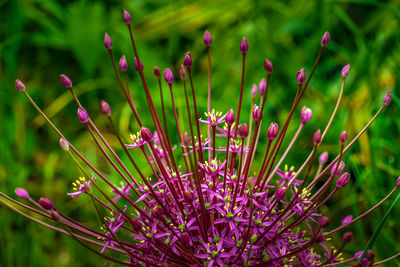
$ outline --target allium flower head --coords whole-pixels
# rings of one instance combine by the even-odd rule
[[[101,226],[92,228],[67,216],[55,208],[51,200],[44,198],[34,201],[23,188],[16,188],[15,193],[21,200],[30,202],[29,211],[35,214],[35,221],[72,237],[107,261],[125,266],[329,266],[360,261],[361,266],[375,264],[375,255],[371,250],[346,259],[340,255],[344,246],[352,240],[352,232],[337,233],[369,214],[393,194],[400,186],[400,177],[394,189],[377,205],[357,217],[347,216],[341,225],[334,225],[336,220],[330,220],[321,208],[337,191],[346,189],[350,179],[349,172],[344,172],[345,154],[390,102],[390,91],[385,97],[378,112],[350,142],[346,131],[341,134],[336,148],[330,148],[334,154],[332,161],[328,162],[328,154],[319,150],[338,110],[334,108],[325,122],[320,120],[321,130],[309,129],[316,134],[305,136],[296,153],[305,153],[305,157],[297,157],[291,168],[286,167],[287,155],[294,150],[304,128],[310,127],[311,109],[299,105],[330,37],[328,31],[323,35],[319,54],[307,78],[304,68],[297,73],[298,91],[293,97],[293,105],[284,121],[266,123],[263,115],[268,113],[266,98],[269,84],[279,82],[271,78],[274,66],[267,58],[264,62],[265,75],[259,84],[260,102],[255,105],[257,87],[249,94],[244,94],[246,56],[249,52],[246,37],[241,42],[237,56],[242,59],[242,71],[238,101],[224,101],[223,110],[217,111],[212,106],[214,102],[211,78],[211,35],[206,31],[203,36],[208,62],[208,96],[205,104],[196,96],[202,88],[195,83],[192,57],[189,52],[185,53],[179,72],[181,79],[174,79],[171,69],[165,68],[164,79],[170,88],[168,99],[162,89],[161,70],[154,66],[154,76],[145,77],[140,49],[136,47],[131,30],[132,18],[124,9],[123,16],[131,38],[135,71],[127,68],[127,58],[123,55],[118,65],[123,74],[122,78],[113,55],[111,38],[105,33],[104,43],[120,86],[134,119],[131,126],[137,132],[128,138],[115,127],[110,105],[101,100],[101,112],[105,115],[120,146],[110,145],[108,138],[89,116],[76,95],[68,77],[61,75],[62,82],[73,95],[78,111],[79,121],[83,123],[97,147],[99,154],[104,156],[102,163],[115,170],[118,187],[104,173],[79,151],[35,103],[20,80],[16,80],[15,87],[23,93],[59,136],[61,148],[71,157],[81,175],[72,184],[72,190],[66,194],[80,201],[89,201],[100,219]],[[28,206],[0,193],[0,205],[8,206],[12,200],[21,215],[33,218],[22,211]],[[342,71],[342,86],[335,107],[340,104],[349,68],[347,64]],[[130,92],[128,70],[138,75],[135,93]],[[176,105],[172,83],[182,89],[183,100]],[[145,108],[138,110],[134,102],[143,100],[138,94],[143,94]],[[293,135],[293,115],[302,119]],[[246,97],[251,98],[252,106],[246,106]],[[160,98],[154,97],[157,92],[152,90],[158,86]],[[343,242],[334,246],[332,240]],[[340,237],[330,239],[336,233]]]

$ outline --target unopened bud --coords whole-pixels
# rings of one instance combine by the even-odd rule
[[[345,166],[345,164],[342,160],[339,164],[338,169],[337,166],[337,162],[334,163],[332,167],[330,172],[332,176],[339,176],[342,172]],[[337,171],[336,169],[337,167]]]
[[[341,144],[343,144],[347,141],[348,137],[348,133],[345,131],[343,131],[339,137],[339,140]]]
[[[191,140],[189,136],[188,132],[185,131],[182,138],[182,141],[185,146],[189,146],[191,142]]]
[[[168,68],[166,68],[164,72],[164,78],[167,84],[171,85],[173,83],[174,77],[172,71]]]
[[[25,86],[18,78],[15,82],[15,84],[16,88],[20,91],[25,91]]]
[[[266,80],[264,79],[262,79],[259,84],[259,90],[261,95],[264,95],[266,91]]]
[[[345,244],[346,244],[352,241],[353,237],[353,234],[351,232],[347,232],[343,234],[342,238],[342,242]]]
[[[154,69],[154,74],[157,78],[161,78],[161,71],[159,67],[155,66]]]
[[[246,138],[248,135],[248,128],[247,123],[243,123],[242,126],[241,124],[238,130],[240,132],[238,132],[240,137],[242,138]]]
[[[204,37],[203,41],[204,39],[204,44],[208,47],[210,46],[212,42],[212,38],[210,33],[206,30],[204,33]]]
[[[192,60],[190,52],[188,52],[185,54],[184,61],[184,66],[187,68],[191,68],[192,64]]]
[[[299,85],[304,83],[304,82],[306,78],[306,73],[304,68],[303,68],[297,72],[296,77],[297,81]]]
[[[126,57],[127,56],[123,55],[120,60],[119,63],[119,67],[122,72],[126,72],[128,67]]]
[[[65,138],[61,137],[59,141],[59,143],[61,147],[64,151],[68,151],[69,149],[69,144],[67,140]]]
[[[313,141],[314,145],[316,145],[320,144],[321,140],[322,136],[321,138],[321,133],[319,129],[314,133],[313,137]]]
[[[252,98],[256,97],[258,92],[258,89],[256,84],[253,84],[251,90],[251,94]]]
[[[111,50],[112,48],[112,41],[109,35],[107,34],[109,33],[105,33],[104,39],[104,43],[105,47],[107,50]]]
[[[130,13],[125,10],[123,10],[123,14],[125,23],[129,25],[130,23],[131,25],[132,19]]]
[[[325,32],[321,40],[321,46],[327,46],[330,40],[330,36],[329,32]]]
[[[303,106],[301,113],[301,120],[303,124],[306,124],[312,117],[312,111],[311,109],[306,107],[307,106]]]
[[[328,152],[324,152],[320,155],[319,159],[319,163],[321,164],[325,164],[327,162],[328,158]]]
[[[342,69],[341,72],[341,74],[342,78],[346,78],[348,75],[350,67],[350,64],[345,65]]]
[[[79,107],[77,112],[78,116],[78,119],[83,123],[87,123],[89,119],[89,116],[85,109],[84,109],[80,107]]]
[[[152,138],[152,134],[150,130],[147,128],[142,127],[140,132],[141,134],[142,139],[147,142],[150,142]]]
[[[262,117],[261,112],[259,106],[257,106],[256,103],[253,107],[252,114],[254,120],[257,121]]]
[[[183,65],[184,64],[181,64],[179,72],[179,74],[182,80],[185,80],[187,76],[186,71]]]
[[[242,41],[240,45],[240,50],[244,56],[247,53],[248,49],[248,43],[246,37],[243,37]]]
[[[135,69],[139,72],[143,70],[144,69],[142,61],[139,59],[139,63],[136,57],[134,59],[134,65]]]
[[[29,198],[29,194],[28,193],[25,189],[21,188],[16,188],[15,191],[14,191],[17,196],[22,199],[26,199]]]
[[[235,116],[233,110],[234,109],[230,109],[227,113],[225,117],[225,122],[229,125],[227,126],[231,126],[235,121]]]
[[[53,203],[52,202],[52,201],[47,198],[40,197],[42,198],[39,199],[39,203],[42,208],[46,210],[52,210],[54,207]]]
[[[329,224],[329,218],[324,216],[320,218],[319,222],[319,226],[322,228],[324,228],[328,226]]]
[[[60,77],[61,81],[65,87],[70,88],[72,87],[72,83],[69,77],[63,74],[61,74]]]
[[[271,74],[273,71],[273,66],[272,62],[267,59],[265,59],[264,63],[264,67],[267,73]]]
[[[287,191],[286,187],[281,186],[281,187],[278,188],[275,193],[275,196],[278,201],[282,200],[285,196],[286,195],[286,191]]]
[[[342,188],[346,186],[348,183],[350,179],[350,174],[347,172],[345,172],[345,173],[341,175],[341,177],[337,180],[336,185],[338,188]]]
[[[391,102],[391,92],[389,91],[388,90],[383,100],[383,105],[389,105]]]
[[[278,124],[277,124],[273,122],[272,121],[267,131],[267,136],[268,140],[272,141],[274,139],[277,137],[279,130]]]

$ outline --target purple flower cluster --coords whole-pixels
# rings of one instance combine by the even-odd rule
[[[250,50],[245,36],[239,46],[243,61],[240,94],[237,106],[224,113],[211,109],[211,69],[210,52],[212,38],[208,30],[204,34],[204,42],[209,58],[208,104],[204,117],[200,119],[192,70],[193,61],[189,52],[185,56],[179,72],[185,96],[185,112],[181,115],[187,118],[186,131],[178,118],[173,92],[176,84],[172,70],[166,68],[163,77],[169,89],[175,127],[170,129],[166,119],[165,100],[163,96],[161,70],[154,67],[155,81],[149,81],[144,74],[144,68],[133,38],[131,14],[124,10],[123,17],[128,27],[135,56],[133,60],[136,72],[141,80],[149,108],[140,114],[134,103],[135,96],[131,94],[127,75],[128,63],[126,56],[122,55],[119,65],[120,73],[115,63],[111,38],[106,32],[103,43],[109,55],[122,91],[136,120],[138,133],[131,135],[132,142],[127,144],[117,131],[111,115],[111,106],[106,102],[101,100],[101,111],[109,120],[112,129],[130,162],[123,162],[94,123],[77,98],[70,79],[65,75],[61,75],[61,81],[71,92],[78,107],[78,120],[84,124],[107,161],[118,173],[121,179],[121,187],[117,187],[70,143],[31,98],[22,82],[17,80],[15,85],[28,99],[60,137],[60,145],[73,159],[84,176],[75,181],[71,198],[87,195],[102,221],[102,228],[93,229],[62,214],[48,198],[42,198],[37,202],[31,198],[26,190],[19,188],[15,190],[16,195],[33,205],[27,206],[1,193],[0,203],[15,210],[8,202],[13,202],[15,206],[25,207],[43,217],[35,221],[74,238],[86,248],[110,261],[128,266],[332,266],[338,263],[360,262],[362,266],[373,265],[375,260],[372,250],[367,252],[362,260],[360,252],[347,260],[342,257],[343,247],[352,240],[352,232],[342,233],[342,243],[335,247],[329,241],[331,236],[368,215],[393,194],[400,184],[396,183],[393,190],[378,204],[356,218],[347,215],[340,226],[330,227],[330,222],[320,209],[333,195],[351,182],[350,173],[345,171],[344,155],[391,101],[390,91],[387,93],[378,112],[358,134],[349,141],[349,134],[345,131],[340,134],[338,145],[341,152],[328,162],[328,154],[318,150],[338,111],[350,65],[345,65],[341,72],[342,84],[336,106],[324,128],[315,131],[314,137],[303,138],[313,146],[306,159],[293,168],[281,167],[305,126],[312,118],[312,110],[304,106],[300,111],[296,110],[330,38],[328,31],[323,35],[319,54],[307,78],[305,68],[297,72],[296,78],[298,86],[289,115],[281,125],[271,122],[266,130],[262,125],[273,65],[267,58],[263,64],[267,75],[251,91],[252,102],[249,120],[245,122],[241,116],[245,73],[246,55]],[[282,146],[293,116],[297,111],[300,121],[297,130],[286,148]],[[161,113],[156,108],[147,82],[158,82],[161,95]],[[137,157],[143,157],[152,171],[149,178],[137,163]],[[153,124],[146,128],[140,119],[145,113],[151,117]],[[169,137],[173,134],[177,135],[180,144],[174,145]],[[104,181],[110,188],[99,187],[98,180]],[[259,105],[255,104],[259,92]],[[201,133],[206,126],[209,132]],[[256,151],[263,155],[256,158]],[[20,214],[30,217],[19,209]],[[51,220],[53,225],[44,222]]]

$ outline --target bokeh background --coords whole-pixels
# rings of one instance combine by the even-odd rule
[[[111,104],[113,117],[124,137],[137,130],[128,107],[124,101],[103,42],[104,31],[108,32],[113,40],[113,51],[117,58],[126,53],[132,68],[132,51],[127,30],[122,18],[123,7],[132,13],[136,39],[155,100],[159,104],[159,94],[152,72],[153,66],[171,67],[176,73],[186,51],[190,50],[193,56],[195,79],[201,111],[206,109],[207,58],[202,38],[204,30],[208,29],[212,35],[213,93],[212,105],[225,113],[232,106],[235,110],[240,84],[241,56],[238,45],[245,35],[249,42],[243,120],[250,115],[250,87],[264,76],[263,61],[266,56],[275,64],[265,118],[266,122],[276,121],[281,125],[288,112],[296,90],[295,74],[302,66],[309,72],[319,49],[321,36],[326,31],[331,32],[331,41],[326,50],[300,105],[307,105],[313,109],[313,116],[286,162],[298,168],[310,149],[312,134],[317,128],[322,128],[333,110],[340,87],[340,70],[343,65],[352,63],[340,111],[321,149],[329,152],[331,156],[339,151],[337,139],[340,132],[346,128],[351,137],[358,133],[380,105],[386,89],[392,90],[393,102],[345,157],[346,167],[352,174],[351,184],[335,196],[323,210],[332,217],[332,225],[338,225],[343,217],[349,214],[356,215],[376,203],[390,191],[400,173],[400,134],[399,104],[396,87],[399,83],[400,49],[400,1],[354,0],[233,1],[229,0],[197,1],[173,0],[119,1],[1,0],[0,6],[0,191],[15,197],[13,190],[17,187],[27,188],[33,198],[46,196],[55,201],[58,209],[92,226],[95,216],[86,199],[71,199],[64,194],[71,191],[71,183],[79,174],[71,159],[59,148],[58,138],[14,87],[14,82],[17,77],[24,81],[31,95],[72,142],[95,164],[104,165],[88,133],[76,118],[76,107],[69,93],[60,83],[59,74],[64,72],[72,79],[81,101],[107,137],[110,131],[99,111],[100,100],[105,99]],[[0,266],[101,266],[104,260],[89,253],[73,240],[46,229],[0,206]],[[378,258],[383,259],[400,250],[400,203],[392,211],[374,247]],[[394,198],[352,228],[356,238],[345,250],[346,256],[363,249]],[[131,68],[129,74],[136,104],[139,110],[146,110],[146,104],[137,75]],[[179,112],[183,110],[184,99],[181,85],[177,85],[175,94]],[[287,135],[292,136],[299,120],[299,109]],[[119,179],[106,167],[100,167],[117,184]],[[144,111],[142,116],[145,123],[151,121]],[[386,266],[397,266],[398,261],[394,261]],[[117,148],[116,141],[110,137],[112,144]],[[172,128],[173,116],[169,120]]]

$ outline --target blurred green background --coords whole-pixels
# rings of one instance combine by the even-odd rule
[[[116,57],[126,54],[130,65],[129,75],[135,102],[146,124],[150,124],[150,117],[146,117],[147,106],[138,77],[132,67],[132,51],[127,30],[122,18],[122,9],[126,9],[132,13],[136,40],[155,101],[159,105],[159,96],[152,70],[156,64],[162,69],[170,66],[176,74],[185,52],[190,50],[194,61],[194,75],[201,112],[206,109],[207,61],[202,33],[207,29],[212,33],[213,92],[212,105],[225,113],[231,106],[236,110],[240,84],[241,58],[239,46],[242,37],[246,35],[250,47],[247,58],[243,120],[248,119],[250,108],[250,87],[264,77],[263,60],[267,57],[275,64],[263,130],[273,120],[281,125],[290,108],[296,89],[295,73],[302,67],[309,73],[318,51],[322,34],[328,30],[331,34],[331,41],[325,52],[300,105],[307,105],[313,109],[313,118],[305,128],[294,150],[286,162],[298,168],[310,149],[312,134],[317,128],[323,128],[333,109],[340,87],[340,70],[343,65],[352,63],[341,108],[321,150],[338,153],[337,139],[340,132],[346,128],[351,137],[358,133],[380,105],[386,90],[395,88],[399,82],[400,48],[400,1],[349,0],[243,1],[218,0],[208,1],[157,0],[139,1],[112,1],[0,0],[0,137],[0,191],[15,197],[13,190],[17,187],[27,188],[33,198],[46,196],[53,200],[59,210],[89,224],[95,217],[87,199],[71,199],[64,194],[71,191],[71,183],[79,174],[72,161],[58,146],[58,137],[41,119],[23,96],[15,90],[14,82],[17,77],[25,83],[31,95],[73,143],[96,165],[100,165],[103,159],[96,149],[88,134],[76,118],[76,106],[70,94],[60,83],[59,74],[64,72],[72,79],[81,101],[107,137],[110,131],[99,111],[100,100],[105,99],[111,104],[113,117],[124,137],[137,130],[119,87],[103,42],[104,31],[108,32],[113,40],[113,50]],[[390,191],[400,173],[399,100],[394,89],[392,104],[345,157],[347,169],[353,174],[350,186],[338,193],[323,210],[332,217],[332,225],[338,225],[346,214],[356,215],[376,203]],[[0,206],[0,266],[101,266],[104,260],[89,253],[73,240],[46,229]],[[399,204],[395,206],[374,248],[378,258],[383,259],[400,250]],[[390,204],[390,200],[365,220],[354,225],[355,240],[345,249],[347,255],[363,249]],[[182,112],[184,101],[180,83],[175,90],[178,109]],[[299,109],[287,136],[292,136],[299,121]],[[118,179],[106,166],[102,168],[117,185]],[[386,266],[396,266],[398,262],[394,261]],[[170,98],[166,93],[168,110]],[[116,141],[111,138],[113,146],[117,147]],[[172,129],[173,116],[169,120]]]

